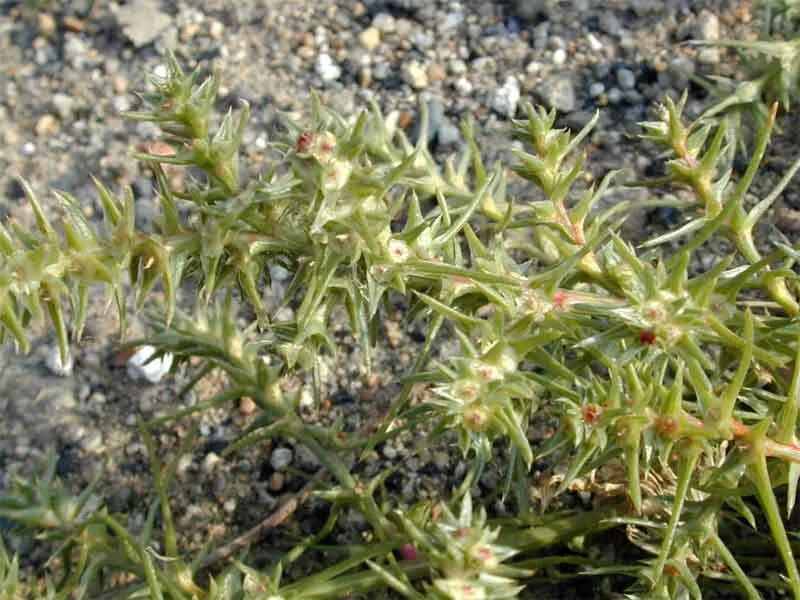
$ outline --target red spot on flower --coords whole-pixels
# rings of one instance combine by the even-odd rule
[[[655,332],[651,330],[642,330],[639,334],[639,339],[642,344],[649,345],[655,345],[657,337]]]
[[[679,575],[679,571],[678,570],[675,566],[671,565],[666,565],[663,570],[664,575],[668,576],[669,577],[675,577]]]
[[[568,292],[564,291],[556,291],[553,296],[553,302],[556,308],[562,311],[568,309],[568,303],[571,298],[571,296]]]
[[[583,406],[581,412],[584,422],[588,425],[592,426],[596,425],[599,421],[602,414],[602,407],[593,403]]]
[[[491,548],[485,547],[480,547],[477,552],[477,556],[483,561],[488,561],[494,558],[494,554]]]
[[[417,550],[413,544],[409,543],[405,543],[400,549],[399,552],[401,559],[405,561],[417,561],[419,558],[419,554]]]
[[[462,539],[470,535],[471,531],[471,528],[467,527],[463,527],[456,529],[456,530],[454,534],[456,538]]]
[[[670,438],[675,436],[678,431],[678,422],[674,417],[668,416],[660,417],[656,422],[656,429],[662,436]]]
[[[296,142],[296,148],[297,152],[304,152],[308,150],[313,142],[314,138],[314,134],[309,131],[305,131],[299,135]]]

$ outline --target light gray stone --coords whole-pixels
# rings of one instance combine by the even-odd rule
[[[161,11],[158,3],[153,0],[136,0],[119,8],[116,15],[117,21],[121,27],[124,35],[138,48],[155,42],[172,24],[171,16]]]
[[[554,108],[558,111],[564,113],[573,111],[577,106],[577,99],[573,82],[570,76],[566,75],[555,75],[546,79],[537,87],[536,92],[543,103],[550,108]]]
[[[293,451],[289,448],[281,447],[273,450],[270,459],[270,466],[277,471],[282,471],[286,470],[293,460]]]

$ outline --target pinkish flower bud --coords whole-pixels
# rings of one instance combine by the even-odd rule
[[[418,551],[414,545],[410,543],[405,543],[399,550],[401,560],[413,562],[419,560],[419,555]]]
[[[309,131],[303,131],[298,137],[296,141],[296,152],[301,153],[308,151],[311,146],[313,142],[315,137],[313,133]]]

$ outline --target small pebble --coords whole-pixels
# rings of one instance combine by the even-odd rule
[[[209,452],[205,457],[203,461],[203,469],[206,473],[210,473],[214,471],[217,466],[223,461],[220,456],[213,452]]]
[[[42,137],[50,135],[58,131],[59,127],[58,120],[52,114],[45,114],[38,119],[34,129],[38,137]]]
[[[144,379],[153,384],[160,382],[169,371],[172,365],[173,359],[171,353],[165,353],[163,356],[150,360],[157,350],[153,346],[145,345],[138,348],[128,360],[126,366],[129,377],[135,381],[139,381]]]
[[[437,134],[437,143],[443,147],[458,146],[461,142],[461,134],[459,128],[448,119],[443,119],[439,127]]]
[[[374,26],[366,29],[359,34],[359,41],[364,48],[368,50],[373,50],[381,44],[381,32]]]
[[[550,108],[554,108],[560,112],[565,113],[573,111],[577,106],[577,99],[574,85],[570,76],[566,75],[556,75],[550,77],[543,81],[541,85],[536,87],[536,91],[540,96],[543,103]]]
[[[450,73],[454,75],[463,75],[467,72],[468,68],[466,64],[463,60],[459,59],[452,59],[448,64],[448,68]]]
[[[193,463],[193,456],[189,453],[184,453],[179,459],[176,467],[177,473],[182,475],[186,473],[191,467]]]
[[[791,233],[795,234],[800,232],[800,210],[788,207],[782,206],[775,211],[776,223],[779,229],[785,233]]]
[[[275,471],[270,477],[269,482],[269,487],[270,491],[274,492],[278,492],[282,490],[284,486],[285,482],[285,476],[283,473]]]
[[[633,89],[636,83],[636,78],[634,73],[629,69],[625,68],[621,68],[616,72],[617,81],[620,87],[624,90]]]
[[[358,80],[359,84],[363,87],[369,87],[373,81],[372,70],[368,67],[362,67],[358,73]]]
[[[426,74],[428,81],[433,82],[443,81],[447,75],[446,71],[440,64],[436,63],[432,63],[428,66]]]
[[[603,49],[603,45],[601,41],[593,34],[589,33],[587,36],[587,40],[589,44],[590,49],[594,52],[599,52]]]
[[[223,36],[225,27],[221,22],[215,20],[211,22],[209,29],[209,35],[212,39],[217,40],[221,40]]]
[[[453,85],[457,92],[462,96],[468,96],[472,93],[473,89],[473,85],[468,79],[464,77],[460,77],[455,81]]]
[[[608,99],[610,103],[615,104],[619,103],[621,100],[623,95],[621,89],[615,87],[608,91]]]
[[[315,69],[318,75],[326,82],[337,80],[341,75],[342,70],[340,66],[334,62],[332,58],[326,53],[319,54],[315,63]]]
[[[123,94],[127,92],[129,86],[128,81],[125,77],[120,75],[115,75],[112,80],[112,86],[114,90],[117,94]]]
[[[257,406],[255,402],[250,396],[245,396],[239,399],[239,410],[242,415],[247,416],[252,415],[256,410]]]
[[[708,41],[715,41],[719,40],[720,34],[720,26],[718,17],[714,13],[704,8],[697,17],[694,33],[699,40]]]
[[[557,66],[561,66],[565,64],[567,57],[566,49],[559,48],[553,52],[552,60],[553,64]]]
[[[288,468],[288,466],[292,463],[293,457],[293,453],[291,449],[284,447],[280,447],[273,450],[270,459],[270,466],[277,471],[282,471]]]
[[[42,12],[38,14],[38,28],[41,35],[50,38],[56,33],[57,25],[53,16],[50,13]]]
[[[62,363],[61,354],[57,345],[53,345],[48,348],[45,360],[45,365],[52,374],[62,377],[67,377],[72,374],[73,366],[73,361],[71,353],[68,353],[66,363]]]
[[[374,27],[382,33],[394,33],[396,30],[396,22],[394,17],[388,13],[382,12],[375,16],[372,22],[372,26]]]
[[[80,440],[80,447],[87,452],[97,452],[103,450],[103,437],[101,431],[96,430],[86,433]]]
[[[79,33],[84,31],[86,27],[86,22],[72,15],[66,15],[63,19],[63,24],[65,29],[72,32]]]
[[[52,95],[51,102],[61,121],[70,119],[73,115],[75,101],[72,96],[58,92]]]
[[[520,96],[520,86],[515,76],[508,76],[503,86],[496,90],[492,100],[492,107],[496,112],[505,117],[510,118],[514,117]]]
[[[590,97],[594,98],[598,97],[605,92],[605,85],[601,82],[595,82],[590,85],[589,89],[589,93]]]
[[[416,61],[411,61],[404,66],[404,77],[406,81],[413,89],[418,90],[426,88],[428,85],[428,81],[427,72],[423,65]]]

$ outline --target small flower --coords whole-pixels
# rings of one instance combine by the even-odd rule
[[[396,263],[404,263],[410,256],[411,252],[407,244],[401,240],[395,239],[391,239],[387,246],[388,253],[390,260]]]
[[[446,598],[453,600],[485,600],[487,597],[486,592],[483,586],[478,586],[467,580],[456,578],[449,578],[447,579],[439,579],[434,582],[435,589]]]
[[[349,179],[352,169],[351,164],[347,161],[332,159],[326,167],[324,171],[323,180],[323,187],[327,190],[339,190],[343,188]]]
[[[323,164],[333,160],[333,154],[336,147],[336,137],[330,132],[326,131],[315,137],[311,152],[318,161]]]
[[[657,324],[665,321],[667,317],[667,313],[666,309],[662,303],[657,301],[650,301],[644,305],[643,311],[645,318],[653,324]]]
[[[568,292],[563,290],[559,290],[553,294],[553,304],[556,309],[563,312],[569,308],[569,304],[572,299],[572,295]]]
[[[479,398],[482,386],[476,381],[469,379],[465,379],[456,382],[452,387],[453,396],[467,403],[471,403],[476,401]]]
[[[489,571],[496,569],[499,564],[498,558],[495,553],[492,547],[485,545],[476,546],[471,549],[471,553],[473,557],[480,566],[481,569]]]
[[[309,131],[303,131],[298,137],[296,143],[296,151],[299,153],[304,153],[308,151],[312,144],[315,138],[315,134]]]
[[[657,335],[653,330],[647,329],[639,332],[639,341],[644,345],[655,345],[657,340]]]
[[[658,433],[664,437],[669,438],[675,437],[679,429],[679,425],[677,419],[672,416],[661,416],[656,421],[655,428]]]
[[[496,366],[484,363],[478,363],[475,368],[476,373],[481,380],[488,382],[494,381],[502,378],[504,373]]]
[[[484,407],[477,404],[466,407],[463,413],[463,423],[466,428],[474,432],[481,432],[486,430],[490,416],[490,412]]]
[[[543,320],[548,313],[552,311],[554,307],[554,303],[549,301],[542,293],[536,290],[527,289],[517,299],[516,304],[518,310],[526,315],[533,317],[535,322],[539,322]],[[558,295],[563,292],[557,292]]]
[[[388,265],[379,263],[374,265],[370,268],[370,272],[373,277],[377,280],[383,282],[387,282],[391,280],[392,276],[392,268]]]
[[[592,403],[582,406],[581,415],[583,420],[586,425],[593,426],[597,424],[602,416],[603,410],[599,405]]]

